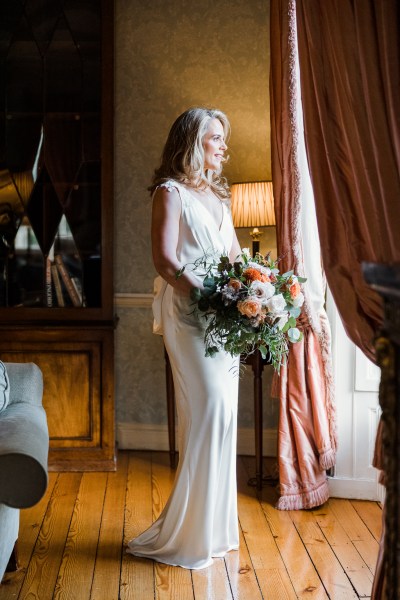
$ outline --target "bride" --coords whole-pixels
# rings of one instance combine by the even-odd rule
[[[202,287],[202,281],[194,271],[186,267],[181,276],[176,279],[176,272],[213,249],[220,254],[226,252],[233,261],[241,252],[231,218],[228,186],[221,174],[227,148],[226,142],[229,132],[229,122],[224,112],[202,108],[192,108],[180,115],[172,126],[163,151],[161,165],[156,171],[150,189],[153,195],[152,230],[152,247],[154,264],[159,276],[156,282],[157,293],[153,305],[156,332],[163,334],[173,373],[179,428],[178,442],[179,462],[172,492],[162,513],[150,528],[128,543],[127,552],[171,565],[192,569],[201,569],[210,566],[213,557],[220,557],[232,550],[237,550],[239,545],[236,481],[236,449],[238,388],[237,359],[222,351],[212,358],[206,358],[203,339],[204,325],[192,312],[190,292],[193,287]]]

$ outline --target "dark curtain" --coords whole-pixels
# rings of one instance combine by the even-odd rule
[[[351,340],[374,361],[373,338],[382,323],[383,311],[379,297],[363,280],[361,262],[389,263],[400,260],[400,54],[399,21],[400,5],[397,0],[297,0],[298,40],[305,136],[310,170],[314,192],[323,261],[328,282],[346,330]]]
[[[310,171],[314,192],[322,255],[328,282],[346,330],[351,340],[374,361],[373,339],[382,325],[383,309],[379,297],[363,280],[361,265],[362,261],[388,264],[400,261],[400,41],[400,5],[397,0],[296,0],[298,40],[305,136]],[[372,597],[376,599],[383,596],[382,543]],[[377,446],[379,467],[383,463]]]

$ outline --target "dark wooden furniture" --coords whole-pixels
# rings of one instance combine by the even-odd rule
[[[268,360],[262,358],[260,353],[256,352],[246,358],[245,363],[251,367],[253,372],[254,406],[255,449],[255,458],[256,468],[255,477],[249,480],[250,484],[255,486],[258,490],[262,490],[263,478],[263,406],[262,383],[262,375],[264,366],[270,364]],[[170,462],[172,468],[174,468],[176,463],[175,416],[175,400],[173,378],[170,364],[167,352],[165,349],[166,375],[167,407]]]
[[[0,205],[0,359],[11,362],[35,361],[42,370],[44,377],[44,404],[48,417],[50,436],[49,469],[84,470],[111,470],[115,468],[113,349],[114,332],[113,291],[113,1],[55,2],[48,0],[32,0],[26,3],[7,0],[0,6],[2,78],[0,84],[0,120],[4,135],[0,141],[2,161]]]
[[[400,265],[393,266],[374,264],[363,264],[364,277],[374,290],[378,292],[384,301],[384,325],[375,342],[377,361],[381,369],[381,381],[379,395],[379,400],[382,411],[384,463],[386,494],[385,502],[384,553],[382,576],[382,580],[379,584],[375,581],[374,586],[377,590],[381,588],[384,580],[385,593],[376,592],[374,598],[385,598],[385,600],[397,600],[400,596],[400,502],[399,498],[400,488],[400,308]],[[376,577],[381,578],[378,567]]]

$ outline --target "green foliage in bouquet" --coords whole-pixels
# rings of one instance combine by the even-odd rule
[[[300,284],[307,280],[297,276],[291,271],[280,274],[276,261],[272,260],[269,253],[265,256],[258,253],[253,259],[246,248],[242,252],[232,264],[226,255],[207,254],[196,261],[192,270],[203,277],[203,288],[193,288],[190,294],[195,306],[194,311],[206,321],[204,337],[206,356],[213,356],[222,349],[234,356],[239,355],[245,357],[259,349],[263,358],[268,358],[278,372],[286,359],[288,352],[288,342],[294,343],[302,339],[302,334],[296,325],[304,299]],[[177,278],[184,272],[184,267],[177,274]]]

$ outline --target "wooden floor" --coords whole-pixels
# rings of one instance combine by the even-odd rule
[[[123,549],[127,541],[145,529],[160,512],[169,494],[174,475],[169,466],[167,454],[130,452],[120,452],[117,473],[51,473],[49,487],[43,500],[33,508],[22,511],[19,542],[20,570],[7,578],[0,587],[0,600],[18,599],[35,600],[148,600],[152,599],[241,600],[283,600],[299,598],[337,599],[368,598],[370,594],[381,526],[381,510],[378,503],[332,499],[318,510],[285,512],[273,508],[277,496],[274,487],[266,486],[259,498],[247,482],[254,468],[254,459],[238,458],[238,475],[240,534],[240,551],[231,553],[225,558],[215,559],[212,568],[192,572],[178,567],[170,567],[126,554]]]

